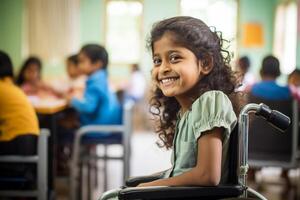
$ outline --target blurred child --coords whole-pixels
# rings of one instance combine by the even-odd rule
[[[69,79],[69,83],[68,90],[66,96],[67,98],[71,98],[75,97],[79,99],[81,99],[84,91],[86,78],[81,72],[79,68],[78,57],[79,56],[75,54],[68,57],[66,61],[66,69]],[[79,128],[79,119],[77,111],[74,108],[70,107],[60,113],[59,118],[59,132],[74,132],[75,129]],[[61,135],[63,138],[64,136],[63,140],[66,140],[65,136]],[[70,141],[67,141],[72,143],[72,139],[67,139]]]
[[[108,78],[107,70],[108,60],[108,54],[104,47],[96,44],[89,44],[84,46],[83,46],[79,53],[79,67],[82,72],[83,73],[88,76],[86,83],[86,88],[82,99],[74,98],[71,99],[70,104],[79,112],[81,125],[104,124],[121,124],[121,107],[118,101],[116,96],[110,89]]]
[[[292,73],[289,74],[288,79],[288,84],[293,97],[300,103],[300,71],[299,69],[295,69]]]
[[[68,56],[66,65],[67,67],[67,73],[69,77],[69,88],[68,95],[79,98],[83,98],[82,97],[85,87],[86,76],[82,74],[82,73],[79,68],[78,61],[78,55],[73,55],[69,57]]]
[[[292,97],[289,88],[286,86],[281,86],[276,83],[276,79],[281,75],[280,66],[279,60],[275,57],[271,55],[269,55],[264,58],[262,62],[262,66],[260,70],[260,73],[262,80],[261,82],[254,84],[251,90],[251,94],[254,96],[262,98],[268,100],[286,100]]]
[[[22,66],[18,76],[16,80],[16,84],[20,86],[27,96],[46,96],[44,95],[51,96],[59,96],[59,94],[55,92],[52,88],[44,83],[41,79],[42,64],[39,58],[35,57],[29,57],[24,63]]]
[[[243,84],[237,89],[240,91],[248,92],[250,91],[252,86],[256,81],[256,79],[254,75],[249,71],[251,64],[249,59],[247,56],[243,56],[238,59],[237,66],[237,70],[240,74],[242,79],[241,83]]]
[[[146,81],[144,76],[140,69],[138,64],[133,64],[131,68],[131,74],[128,87],[126,91],[127,93],[127,97],[135,102],[137,102],[143,99],[145,93],[146,85]]]
[[[23,91],[13,84],[13,70],[12,63],[8,55],[4,52],[0,50],[0,95],[1,93],[0,103],[0,155],[32,155],[36,154],[37,141],[37,137],[39,133],[38,119],[34,110]],[[28,170],[27,166],[18,164],[17,167],[15,164],[11,169],[10,165],[1,164],[0,171],[0,176],[30,176],[32,178],[34,172]]]

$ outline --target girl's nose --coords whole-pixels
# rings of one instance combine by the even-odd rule
[[[166,62],[163,62],[160,68],[160,73],[164,74],[171,71],[170,65]]]

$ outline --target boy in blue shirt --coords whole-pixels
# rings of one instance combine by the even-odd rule
[[[280,65],[279,61],[276,57],[269,55],[264,58],[262,62],[262,66],[260,72],[262,80],[262,81],[253,85],[251,92],[252,95],[258,97],[268,100],[287,100],[291,98],[291,93],[288,87],[289,86],[281,86],[276,83],[276,79],[280,76],[281,72],[280,71]]]
[[[115,94],[111,91],[109,87],[107,71],[108,59],[108,54],[104,47],[96,44],[89,44],[84,46],[83,46],[79,53],[79,67],[82,72],[88,76],[86,83],[86,88],[84,94],[83,99],[79,99],[75,98],[71,99],[70,104],[79,112],[81,125],[90,125],[113,124],[121,124],[121,107]]]

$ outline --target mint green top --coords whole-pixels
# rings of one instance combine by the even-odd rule
[[[230,134],[237,122],[237,118],[233,110],[232,104],[228,97],[221,91],[208,91],[199,97],[192,105],[190,110],[185,112],[182,116],[178,115],[178,117],[173,144],[173,149],[171,161],[173,166],[169,173],[165,173],[165,178],[179,175],[187,171],[196,166],[197,160],[197,140],[201,137],[203,132],[211,130],[215,127],[223,127],[224,129],[222,140],[222,156],[221,179],[220,183],[225,183],[228,178],[228,154]]]

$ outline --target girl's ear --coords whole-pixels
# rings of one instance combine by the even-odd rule
[[[213,57],[208,55],[206,56],[201,60],[199,60],[199,64],[201,68],[201,70],[200,70],[203,75],[206,75],[210,73],[213,68]]]

